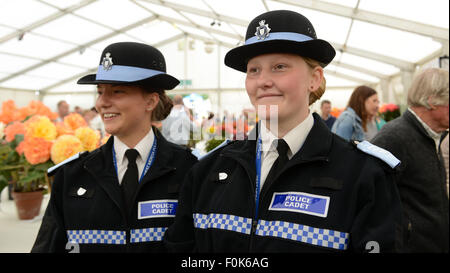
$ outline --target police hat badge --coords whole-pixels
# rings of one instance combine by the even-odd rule
[[[265,20],[261,20],[259,23],[259,26],[257,27],[256,28],[255,36],[257,36],[257,39],[260,40],[262,39],[263,40],[268,37],[269,37],[269,33],[271,29],[269,28],[268,24],[265,24]]]
[[[102,61],[102,65],[104,70],[110,70],[113,64],[112,57],[111,58],[111,53],[107,52],[105,55],[105,56]]]

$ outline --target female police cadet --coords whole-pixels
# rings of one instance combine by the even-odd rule
[[[398,196],[392,178],[398,159],[367,143],[356,145],[345,141],[330,132],[319,116],[308,111],[308,105],[320,97],[324,90],[323,66],[327,65],[336,54],[329,42],[317,39],[314,29],[308,19],[294,11],[268,11],[255,18],[248,26],[245,45],[233,49],[225,55],[225,65],[246,73],[246,87],[248,95],[253,105],[266,111],[265,117],[258,109],[259,116],[264,119],[246,140],[231,142],[202,158],[189,172],[180,192],[180,201],[175,221],[164,234],[164,243],[171,251],[226,252],[277,252],[382,251],[393,251],[396,219],[400,216]],[[390,166],[378,158],[367,154],[359,149],[368,149],[391,164]],[[271,107],[279,109],[274,114],[269,111]],[[278,125],[274,120],[278,114]]]
[[[96,75],[88,75],[78,80],[78,84],[96,84],[98,92],[96,107],[104,122],[106,131],[112,135],[106,144],[91,153],[79,156],[58,169],[53,183],[50,201],[34,246],[31,252],[59,252],[68,249],[84,252],[159,252],[164,250],[161,242],[163,233],[173,221],[177,205],[179,185],[190,167],[197,161],[188,149],[168,142],[156,129],[152,129],[151,122],[164,119],[168,114],[172,106],[170,99],[165,94],[164,89],[173,89],[180,81],[166,73],[165,59],[157,49],[145,44],[127,42],[110,44],[104,49]]]

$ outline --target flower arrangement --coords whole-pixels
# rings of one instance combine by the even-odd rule
[[[53,112],[40,101],[31,101],[27,107],[17,108],[13,100],[9,100],[2,103],[2,107],[0,111],[0,186],[6,183],[12,183],[14,192],[31,192],[45,189],[50,183],[47,175],[47,169],[82,151],[92,151],[100,146],[100,133],[88,127],[86,122],[81,115],[74,113],[65,117],[63,122],[56,123],[57,114]]]
[[[390,104],[385,104],[381,105],[379,109],[380,117],[386,121],[387,122],[388,122],[400,116],[401,115],[400,111],[399,106],[395,104],[389,103]]]
[[[340,115],[344,110],[345,109],[341,108],[333,107],[330,112],[330,115],[336,118],[338,118]]]
[[[205,151],[208,152],[212,150],[219,145],[226,139],[239,140],[244,140],[255,125],[257,123],[257,119],[256,115],[250,115],[247,113],[243,113],[245,114],[243,117],[236,120],[235,118],[227,120],[223,120],[221,123],[208,125],[206,128],[202,128],[206,133],[209,137],[205,145]]]

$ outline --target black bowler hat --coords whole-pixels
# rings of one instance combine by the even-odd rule
[[[166,73],[166,66],[164,57],[160,51],[152,46],[140,43],[130,42],[122,42],[109,45],[103,51],[100,59],[100,63],[96,74],[87,75],[81,78],[76,82],[79,84],[98,84],[102,83],[117,84],[144,84],[155,88],[159,88],[165,90],[169,90],[174,88],[179,84],[179,80],[172,76]]]
[[[258,16],[251,21],[247,29],[245,44],[229,51],[225,57],[225,64],[230,67],[246,73],[247,64],[250,59],[259,55],[270,53],[290,53],[313,59],[319,62],[324,67],[331,62],[336,53],[333,47],[326,41],[317,38],[314,28],[310,21],[304,16],[296,12],[285,10],[277,10],[264,13]]]

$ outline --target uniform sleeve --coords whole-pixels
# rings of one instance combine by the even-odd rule
[[[36,239],[31,251],[33,253],[45,253],[64,252],[67,239],[63,223],[61,207],[62,209],[62,188],[64,173],[62,168],[56,175],[52,187],[50,199],[47,207]]]
[[[399,196],[394,182],[395,174],[393,170],[390,171],[380,166],[372,160],[362,168],[360,174],[359,181],[357,190],[358,206],[355,219],[351,229],[350,242],[351,246],[355,252],[393,252],[395,248],[396,237],[401,220],[401,208]]]
[[[174,222],[165,232],[163,240],[164,245],[168,251],[173,253],[186,252],[193,252],[195,247],[194,240],[194,231],[192,209],[192,185],[193,181],[192,174],[192,170],[188,172],[188,173],[181,187],[176,215]]]

